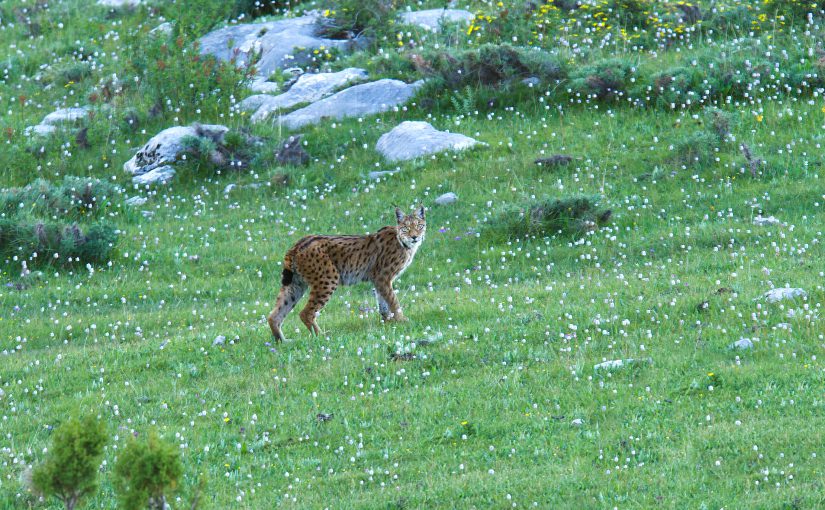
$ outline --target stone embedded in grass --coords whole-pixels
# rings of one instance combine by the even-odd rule
[[[732,344],[730,346],[731,349],[737,349],[742,350],[753,349],[754,345],[753,341],[749,338],[741,338]]]
[[[155,36],[167,36],[173,34],[174,24],[171,22],[165,22],[154,28],[155,29],[150,30],[149,34]]]
[[[176,172],[171,166],[166,165],[164,166],[155,168],[145,173],[134,176],[132,180],[133,183],[139,185],[164,184],[173,178]]]
[[[572,156],[561,154],[556,154],[548,157],[538,158],[533,162],[538,165],[547,167],[560,166],[564,166],[569,164],[573,160]]]
[[[632,365],[647,364],[652,364],[652,358],[643,358],[639,359],[629,358],[627,359],[620,359],[607,361],[594,365],[594,370],[598,371],[601,370],[613,370]]]
[[[116,8],[125,7],[135,7],[142,4],[144,0],[98,0],[98,4],[103,6]]]
[[[436,130],[430,123],[419,121],[405,121],[380,137],[376,145],[376,150],[384,156],[388,161],[399,161],[408,160],[448,150],[463,150],[474,146],[480,142],[468,136]]]
[[[437,205],[444,206],[452,204],[458,201],[458,196],[452,192],[447,193],[443,194],[435,199],[435,202]]]
[[[409,84],[393,79],[384,79],[353,86],[305,107],[280,117],[277,122],[290,129],[296,129],[320,122],[326,119],[341,119],[381,113],[403,104],[410,100],[421,86],[424,81],[419,81]]]
[[[783,300],[794,299],[798,297],[807,297],[807,292],[800,288],[791,288],[787,287],[785,288],[776,288],[764,293],[762,297],[769,303],[775,303]]]
[[[365,70],[357,68],[349,68],[333,73],[318,73],[302,74],[292,86],[284,93],[277,96],[265,96],[251,119],[254,122],[262,122],[278,111],[290,108],[302,103],[312,103],[326,97],[335,90],[355,81],[366,79],[368,75]],[[241,103],[242,105],[252,98],[249,98]],[[258,101],[258,96],[252,96]]]
[[[346,40],[328,39],[316,36],[318,13],[312,13],[302,16],[261,23],[242,24],[229,26],[212,31],[199,39],[199,49],[202,55],[212,55],[220,60],[227,61],[234,60],[239,64],[245,65],[254,60],[258,76],[265,79],[278,69],[301,64],[311,58],[301,54],[311,54],[311,50],[321,47],[345,49],[352,43]],[[259,58],[252,58],[259,54]]]
[[[135,196],[129,198],[125,201],[126,205],[133,206],[140,206],[145,204],[148,200],[147,198],[139,196]]]
[[[415,25],[423,28],[429,31],[440,31],[442,23],[461,23],[468,24],[475,16],[469,11],[457,9],[429,9],[419,11],[403,12],[400,16],[400,23],[408,25]]]
[[[766,217],[760,216],[756,216],[753,221],[754,225],[761,226],[784,226],[784,223],[779,220],[773,216]]]
[[[38,125],[26,127],[24,131],[24,135],[28,137],[33,135],[46,137],[56,131],[56,127],[52,125],[48,125],[38,124]]]
[[[23,131],[26,136],[38,135],[36,136],[47,136],[53,134],[56,130],[58,125],[63,124],[70,124],[86,118],[91,110],[90,106],[66,108],[59,109],[49,114],[37,125],[28,127]]]
[[[227,338],[223,335],[219,335],[213,340],[212,344],[213,346],[224,345]]]
[[[368,177],[371,180],[376,180],[381,178],[388,177],[400,172],[399,170],[394,170],[390,171],[375,171],[369,172]]]
[[[575,426],[582,426],[583,424],[583,420],[580,418],[576,418],[571,421],[571,424]]]
[[[226,127],[219,125],[193,125],[191,126],[177,126],[165,129],[153,137],[128,161],[124,165],[124,170],[133,175],[139,175],[147,173],[155,169],[176,161],[179,155],[186,151],[185,139],[190,138],[209,138],[218,143],[222,142],[224,135],[230,130]]]
[[[0,389],[0,399],[4,398],[5,394],[4,390],[1,387]]]
[[[82,107],[66,108],[59,109],[47,115],[41,122],[42,125],[56,125],[66,123],[73,123],[86,118],[91,110],[91,107],[86,106]]]

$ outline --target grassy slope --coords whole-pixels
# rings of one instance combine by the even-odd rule
[[[48,439],[48,429],[77,407],[100,412],[115,436],[106,454],[109,467],[129,432],[155,425],[167,440],[180,444],[187,474],[185,493],[206,472],[212,507],[267,508],[274,501],[310,508],[451,507],[559,506],[572,508],[811,507],[822,505],[822,340],[820,311],[823,294],[822,258],[821,99],[811,103],[766,104],[761,123],[744,108],[734,133],[771,158],[773,171],[759,180],[740,173],[741,162],[732,143],[715,163],[684,169],[672,164],[670,145],[692,119],[662,112],[568,106],[564,116],[536,101],[457,119],[435,116],[434,125],[477,136],[490,147],[403,166],[404,172],[378,184],[360,180],[381,159],[371,150],[378,136],[401,119],[421,119],[419,109],[307,131],[310,152],[320,158],[290,190],[237,190],[224,197],[226,183],[257,181],[253,175],[213,177],[184,173],[142,208],[156,212],[149,220],[130,210],[117,216],[125,233],[112,268],[51,268],[35,288],[1,291],[0,350],[19,351],[1,357],[0,505],[12,508],[34,504],[19,479],[25,464],[36,462]],[[371,290],[363,286],[341,289],[318,320],[329,336],[313,340],[291,316],[284,331],[293,340],[273,351],[263,319],[276,295],[281,253],[304,232],[370,232],[391,221],[393,204],[427,203],[446,190],[460,195],[457,206],[430,209],[427,244],[397,287],[411,323],[386,327],[363,308],[373,306]],[[484,226],[502,205],[535,196],[601,192],[614,211],[613,225],[576,244],[567,239],[508,240],[490,236]],[[116,155],[99,143],[68,158],[55,149],[40,164],[76,174],[112,175],[126,183],[119,169],[127,149],[179,116],[182,123],[198,116],[185,109],[146,124],[146,135],[113,138]],[[806,288],[807,302],[767,305],[756,299],[771,283]],[[16,128],[32,124],[50,109],[17,108],[14,87],[1,92]],[[594,373],[593,363],[625,357],[651,357],[654,364],[607,374]],[[531,164],[541,150],[581,157],[568,167],[547,171]],[[391,348],[430,337],[436,342],[416,349],[416,361],[390,361]],[[787,227],[755,227],[753,204],[789,223]],[[32,168],[8,164],[7,184],[28,182]],[[735,353],[726,346],[741,337],[758,338],[752,351]],[[96,507],[112,506],[107,466]],[[61,96],[24,85],[43,105]],[[211,346],[217,334],[228,337],[225,347]],[[335,413],[331,422],[318,423],[317,413]],[[636,178],[661,166],[655,180]],[[103,167],[102,154],[114,159],[114,169]],[[273,168],[253,169],[266,177]],[[736,293],[714,294],[722,286]],[[707,313],[695,308],[707,299]]]

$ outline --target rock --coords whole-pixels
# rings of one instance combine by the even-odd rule
[[[317,13],[311,13],[303,16],[267,22],[235,25],[228,26],[211,32],[199,39],[199,46],[201,54],[214,56],[220,60],[227,61],[235,59],[238,64],[245,65],[252,60],[253,55],[260,54],[260,58],[255,62],[259,77],[266,79],[276,70],[295,65],[309,59],[295,55],[297,47],[301,49],[303,54],[311,55],[311,50],[321,47],[346,49],[351,41],[320,38],[316,34]]]
[[[738,349],[742,350],[753,349],[754,345],[752,340],[748,338],[742,338],[730,345],[730,349]]]
[[[0,399],[3,399],[5,395],[4,389],[0,388]]]
[[[316,415],[316,419],[321,423],[329,421],[333,419],[334,415],[335,414],[329,413],[330,414],[324,413],[319,413]]]
[[[223,194],[228,194],[234,189],[238,186],[237,185],[233,183],[231,183],[226,186],[223,191]]]
[[[249,112],[254,112],[260,108],[266,103],[274,99],[276,97],[269,94],[264,93],[262,94],[256,94],[248,97],[241,101],[238,105],[238,109]]]
[[[278,151],[276,155],[277,162],[281,165],[303,166],[309,163],[310,157],[308,153],[303,148],[301,142],[304,135],[298,134],[299,135],[290,136]]]
[[[763,294],[763,298],[765,298],[767,302],[772,303],[789,299],[794,299],[798,297],[807,297],[807,292],[800,288],[787,288],[775,288]]]
[[[406,12],[402,13],[400,19],[401,23],[409,25],[416,25],[430,31],[440,31],[442,22],[464,23],[468,23],[475,17],[470,11],[455,9],[430,9],[428,10]]]
[[[218,335],[214,340],[212,344],[213,346],[220,345],[224,345],[225,343],[226,337],[223,335]]]
[[[176,172],[172,166],[164,166],[155,168],[145,173],[140,174],[133,177],[132,182],[139,185],[147,185],[159,183],[160,184],[164,184],[173,178]]]
[[[135,7],[141,5],[143,2],[143,0],[98,0],[98,4],[103,6],[116,8],[123,7]]]
[[[304,126],[317,123],[324,119],[340,119],[384,112],[404,103],[410,100],[424,81],[419,81],[409,84],[393,79],[384,79],[353,86],[305,107],[280,117],[278,122],[290,129],[297,129]]]
[[[582,426],[583,424],[583,420],[579,418],[578,418],[571,420],[571,424],[575,426]]]
[[[773,216],[766,217],[760,216],[756,216],[753,221],[754,225],[761,226],[773,226],[777,225],[780,226],[784,226],[784,223],[779,220]]]
[[[606,361],[598,364],[594,365],[594,370],[598,371],[601,370],[611,370],[621,368],[629,365],[636,364],[652,364],[652,358],[637,359],[631,358],[627,359],[623,359]]]
[[[392,171],[375,171],[369,172],[368,177],[369,179],[374,180],[393,175],[400,172],[397,169]]]
[[[534,87],[539,85],[541,84],[541,80],[537,77],[529,77],[522,80],[520,81],[524,84],[530,87]]]
[[[224,134],[228,131],[227,127],[219,125],[194,125],[192,126],[177,126],[165,129],[153,137],[128,161],[124,165],[124,170],[133,175],[140,175],[151,171],[157,168],[176,161],[178,156],[185,150],[183,142],[186,137],[208,137],[218,142],[222,142]]]
[[[365,70],[356,68],[349,68],[335,73],[328,73],[306,74],[301,75],[293,85],[283,94],[265,99],[251,119],[254,122],[261,122],[277,111],[289,108],[302,103],[311,103],[326,97],[334,91],[354,81],[366,79],[368,75]]]
[[[129,198],[125,201],[126,205],[133,206],[140,206],[146,203],[148,200],[147,198],[139,196],[135,196]]]
[[[262,77],[258,77],[252,81],[248,87],[252,91],[266,94],[270,94],[275,93],[280,91],[280,86],[275,82],[269,81]]]
[[[435,199],[435,203],[442,206],[449,205],[457,202],[458,198],[456,194],[452,192],[448,192],[440,196]]]
[[[142,216],[146,218],[150,218],[154,216],[154,211],[150,211],[145,210],[141,211]]]
[[[39,125],[31,126],[25,128],[24,133],[25,136],[34,136],[32,135],[41,136],[48,136],[56,131],[56,127],[52,125],[48,125],[38,124]]]
[[[460,134],[439,131],[427,122],[417,121],[405,121],[380,137],[376,145],[376,150],[382,154],[388,161],[395,161],[408,160],[448,150],[463,150],[480,143],[474,139]]]
[[[40,124],[43,125],[50,125],[52,126],[63,123],[72,123],[86,118],[91,108],[87,106],[83,107],[59,109],[47,115]]]
[[[150,30],[149,34],[155,36],[167,36],[173,33],[174,24],[171,22],[165,22],[154,28],[155,29]]]

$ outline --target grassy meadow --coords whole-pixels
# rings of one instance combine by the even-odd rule
[[[202,479],[201,508],[385,508],[804,509],[825,507],[825,454],[820,434],[825,423],[825,264],[825,151],[825,16],[798,1],[696,3],[705,17],[698,23],[679,22],[677,2],[588,2],[562,10],[553,2],[457,2],[477,15],[470,26],[450,25],[437,34],[382,18],[361,27],[372,42],[358,53],[320,52],[311,68],[332,71],[356,65],[379,77],[431,80],[407,106],[376,116],[327,122],[302,130],[311,162],[305,167],[280,167],[274,153],[289,133],[272,124],[253,124],[238,108],[252,73],[197,56],[196,39],[229,20],[273,19],[315,8],[344,24],[357,2],[307,2],[265,9],[220,0],[152,1],[136,7],[109,8],[88,0],[9,0],[0,4],[0,187],[7,190],[42,179],[59,184],[65,176],[97,177],[116,188],[94,220],[21,206],[2,210],[2,221],[105,221],[119,232],[107,261],[80,262],[31,254],[2,235],[0,303],[0,508],[62,508],[32,492],[25,473],[42,460],[53,430],[74,413],[95,413],[109,432],[98,490],[82,508],[115,508],[112,467],[129,437],[154,431],[178,448],[185,475],[169,503],[187,509]],[[427,237],[413,264],[395,285],[409,323],[382,324],[369,285],[341,287],[317,319],[325,335],[312,338],[294,311],[284,323],[285,344],[274,344],[265,320],[277,295],[285,250],[306,233],[368,233],[395,222],[394,206],[409,210],[418,203],[427,206]],[[230,171],[193,156],[176,164],[177,176],[165,186],[136,187],[122,167],[134,150],[164,128],[196,122],[222,124],[263,139],[250,162]],[[435,55],[503,44],[546,51],[562,69],[534,86],[517,74],[489,82],[442,74]],[[403,120],[426,120],[437,128],[471,136],[487,145],[398,164],[386,162],[374,149],[377,139]],[[579,196],[591,197],[613,213],[605,224],[582,230],[526,228],[533,203]],[[23,132],[57,107],[92,105],[94,115],[43,139]],[[807,296],[770,303],[762,295],[780,286],[805,289]],[[444,5],[370,0],[395,12]],[[533,160],[559,154],[573,157],[567,166],[536,165]],[[148,35],[163,21],[175,21],[171,36]],[[599,362],[636,359],[614,370],[594,368]],[[437,206],[434,199],[450,191],[459,197],[455,204]],[[368,172],[397,169],[399,173],[375,180]],[[759,160],[752,165],[743,157],[742,144]],[[124,204],[135,195],[149,199],[141,206]],[[779,221],[764,226],[754,220],[772,215]],[[731,347],[749,338],[750,348]]]

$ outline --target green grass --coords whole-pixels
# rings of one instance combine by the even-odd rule
[[[207,479],[203,508],[510,508],[815,508],[823,506],[823,345],[823,161],[823,99],[792,93],[720,106],[733,115],[735,142],[722,142],[699,162],[683,161],[676,152],[679,140],[700,129],[701,112],[571,99],[550,102],[538,95],[498,96],[498,104],[459,114],[444,106],[410,105],[407,111],[310,128],[304,132],[313,163],[305,169],[276,168],[271,153],[282,134],[258,125],[253,131],[269,139],[249,171],[214,176],[207,168],[180,165],[174,182],[150,192],[133,189],[121,167],[134,148],[164,127],[198,120],[242,127],[246,119],[230,110],[229,92],[181,94],[154,119],[147,114],[157,89],[135,84],[90,122],[88,150],[73,146],[68,131],[45,143],[42,155],[24,150],[34,142],[16,134],[51,111],[53,102],[86,104],[94,83],[109,72],[105,66],[75,86],[46,88],[16,75],[0,83],[1,125],[15,132],[0,154],[4,187],[67,175],[103,177],[150,199],[141,208],[116,207],[106,214],[123,231],[112,264],[31,267],[44,275],[19,288],[20,261],[3,260],[0,326],[0,508],[57,508],[53,502],[39,503],[21,480],[27,467],[41,460],[52,429],[77,409],[103,416],[110,432],[99,490],[88,508],[113,508],[112,465],[131,434],[153,428],[179,448],[185,471],[176,508],[186,508],[202,473]],[[363,285],[339,289],[318,320],[326,335],[312,338],[294,313],[285,320],[286,344],[272,345],[265,319],[277,296],[283,252],[305,233],[370,233],[394,221],[394,205],[427,204],[428,236],[413,265],[396,284],[409,324],[380,324],[371,288]],[[105,64],[125,71],[128,46],[155,24],[145,8],[108,19],[105,9],[71,1],[54,4],[44,16],[66,25],[25,41],[22,24],[0,32],[2,47],[32,45],[22,55],[8,49],[3,62],[19,61],[28,77],[80,40],[121,58],[101,57]],[[581,194],[598,195],[613,212],[609,225],[584,237],[508,237],[487,226],[513,205]],[[475,137],[489,146],[398,165],[403,171],[380,182],[365,180],[371,170],[391,169],[373,149],[378,137],[402,120],[421,120]],[[165,6],[161,15],[181,21],[186,43],[215,23],[191,20],[180,6]],[[760,294],[786,284],[807,290],[807,299],[767,305]],[[264,182],[281,170],[293,175],[290,187],[237,188],[224,196],[226,184]],[[737,146],[742,141],[767,162],[761,175],[752,178]],[[626,358],[651,358],[653,362],[610,372],[594,371],[597,362]],[[560,153],[575,157],[567,167],[534,166],[534,158]],[[143,124],[129,133],[118,116],[131,107],[147,115]],[[752,225],[759,211],[788,223],[783,228]],[[454,206],[434,207],[433,199],[450,190],[460,197]],[[728,345],[743,337],[755,339],[753,350],[733,351]],[[392,360],[399,346],[415,353],[415,360]],[[212,346],[218,334],[227,337],[224,346]],[[123,40],[104,37],[116,28]]]

